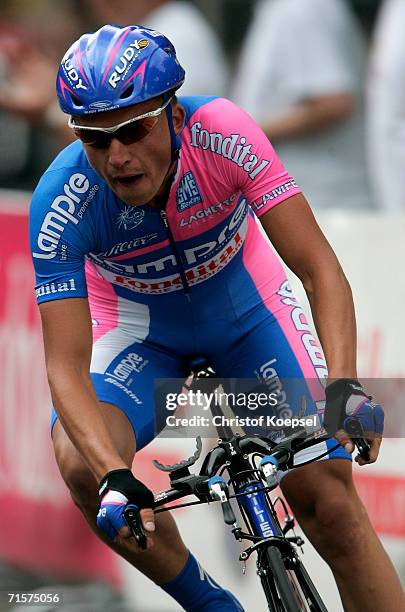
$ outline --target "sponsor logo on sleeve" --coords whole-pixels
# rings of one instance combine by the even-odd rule
[[[99,185],[95,184],[90,189],[90,181],[83,173],[73,173],[63,188],[63,194],[57,196],[53,201],[50,207],[51,210],[47,213],[41,226],[37,241],[39,252],[33,252],[33,257],[40,259],[51,259],[56,256],[59,243],[66,226],[70,223],[77,225],[84,215],[86,211],[99,189]],[[85,194],[88,194],[84,202],[82,199]]]
[[[256,155],[251,152],[252,144],[247,143],[247,138],[238,134],[233,134],[226,136],[219,132],[210,132],[202,127],[201,122],[195,122],[190,126],[191,136],[191,146],[209,150],[229,160],[244,170],[252,181],[271,163],[270,160],[260,160]]]
[[[55,282],[47,283],[42,285],[36,289],[36,298],[42,297],[46,295],[50,295],[55,294],[64,293],[76,290],[75,280],[73,278],[63,282]]]
[[[203,201],[203,199],[199,190],[198,185],[192,172],[188,170],[183,176],[180,181],[176,194],[177,208],[178,211],[181,212]]]
[[[298,187],[295,180],[291,179],[280,186],[275,188],[269,193],[264,194],[256,200],[252,201],[252,206],[257,210],[259,210],[265,206],[267,202],[275,200],[284,194],[289,192],[289,191]]]

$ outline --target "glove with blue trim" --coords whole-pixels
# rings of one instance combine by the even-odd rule
[[[142,482],[135,478],[130,469],[118,469],[108,472],[100,482],[99,492],[100,504],[97,519],[97,525],[110,539],[114,539],[122,528],[128,526],[123,513],[129,502],[139,510],[147,508],[153,508],[154,499],[153,494]],[[147,529],[152,532],[154,527]],[[149,522],[144,526],[148,528]]]
[[[345,420],[349,417],[355,417],[361,424],[366,438],[370,437],[372,438],[381,437],[384,429],[384,413],[381,406],[371,401],[372,397],[366,394],[361,384],[356,379],[338,379],[327,385],[325,391],[326,399],[324,419],[324,427],[331,435],[335,435],[337,431],[344,430],[344,426]]]

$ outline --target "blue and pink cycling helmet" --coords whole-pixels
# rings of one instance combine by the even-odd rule
[[[81,115],[119,109],[161,96],[165,100],[184,83],[185,73],[178,60],[173,44],[161,33],[138,25],[123,27],[112,25],[105,25],[96,32],[84,35],[70,47],[62,60],[57,77],[57,93],[60,106],[63,112],[72,115]],[[173,150],[179,149],[179,140],[174,133],[170,103],[166,109]]]

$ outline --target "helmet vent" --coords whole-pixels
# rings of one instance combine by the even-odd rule
[[[73,102],[75,106],[80,107],[84,106],[83,105],[81,101],[76,95],[72,93],[71,96]]]
[[[164,50],[168,55],[171,55],[173,50],[171,47],[165,47]]]
[[[127,88],[125,90],[120,96],[120,99],[124,99],[128,98],[132,95],[134,88],[134,86],[131,82],[131,85]]]

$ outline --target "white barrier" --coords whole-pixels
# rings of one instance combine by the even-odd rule
[[[350,214],[337,211],[319,215],[318,221],[339,259],[352,287],[358,323],[358,342],[359,376],[366,378],[405,378],[405,358],[404,354],[405,330],[404,308],[405,304],[405,276],[402,270],[405,260],[405,215],[393,216],[375,213],[356,213]],[[298,296],[309,310],[304,292],[297,282],[292,281]]]

